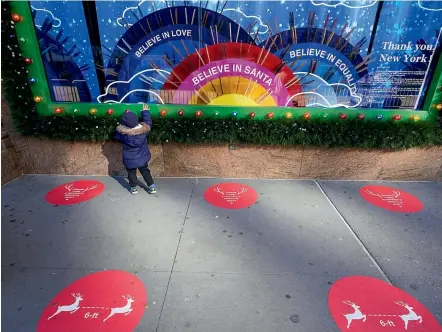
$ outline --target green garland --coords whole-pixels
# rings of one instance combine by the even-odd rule
[[[397,123],[356,120],[336,121],[304,120],[271,120],[267,121],[237,120],[169,119],[168,118],[154,119],[153,130],[150,135],[149,144],[156,144],[170,142],[182,143],[249,144],[282,145],[286,146],[295,145],[331,146],[372,148],[404,148],[442,144],[442,130],[431,123],[422,121]],[[24,67],[8,5],[2,7],[2,86],[12,114],[16,130],[25,135],[43,138],[76,141],[104,141],[112,139],[118,119],[112,118],[78,117],[65,116],[41,117],[37,114]]]

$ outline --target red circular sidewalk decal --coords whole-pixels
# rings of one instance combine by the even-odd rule
[[[207,189],[204,194],[204,197],[208,203],[220,208],[231,209],[239,209],[248,207],[254,204],[258,200],[258,195],[256,191],[251,187],[243,184],[237,183],[222,183],[213,186]]]
[[[61,291],[45,309],[38,323],[37,332],[94,332],[98,331],[117,332],[126,332],[133,331],[143,316],[147,301],[146,291],[142,282],[133,274],[123,271],[103,271],[88,275],[76,281]]]
[[[441,332],[442,330],[438,322],[426,308],[410,295],[404,291],[376,278],[361,276],[352,276],[343,278],[334,283],[329,292],[328,297],[328,304],[331,315],[339,328],[343,331],[357,332],[400,331],[415,332],[413,331],[430,332]]]
[[[51,204],[58,205],[70,205],[84,202],[93,198],[94,198],[103,192],[104,188],[104,184],[98,181],[92,180],[82,180],[68,183],[61,185],[48,192],[46,196],[46,201]]]
[[[360,188],[360,194],[365,200],[374,205],[391,211],[409,213],[418,212],[423,209],[423,205],[421,201],[417,198],[410,194],[402,190],[395,188],[387,186],[380,186],[375,185],[371,186],[365,186]]]

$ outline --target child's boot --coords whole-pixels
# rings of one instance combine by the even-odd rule
[[[150,194],[154,194],[158,191],[156,191],[156,187],[155,184],[153,184],[147,187],[147,192]]]

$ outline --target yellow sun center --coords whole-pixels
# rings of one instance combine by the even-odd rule
[[[189,101],[189,104],[204,104],[213,105],[236,106],[276,106],[276,103],[272,96],[267,92],[267,89],[253,81],[246,78],[234,76],[217,79],[207,83],[202,87],[199,88]]]
[[[223,95],[212,100],[208,105],[213,105],[232,106],[232,105],[239,106],[258,106],[258,103],[246,96],[238,94],[226,94],[228,95]]]

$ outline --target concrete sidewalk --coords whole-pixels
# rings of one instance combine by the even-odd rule
[[[340,331],[330,313],[327,298],[330,286],[343,277],[362,275],[378,278],[401,288],[425,306],[441,324],[442,316],[442,183],[426,182],[380,182],[198,179],[157,179],[158,194],[149,196],[143,189],[135,197],[127,192],[124,178],[98,177],[23,176],[2,188],[2,331],[26,332],[35,331],[42,313],[58,293],[80,278],[100,270],[124,270],[136,275],[146,287],[148,305],[134,331],[147,332],[196,331],[201,332]],[[372,205],[361,197],[359,190],[366,185],[378,185],[395,187],[416,197],[423,203],[423,209],[416,213],[398,213]],[[259,198],[249,206],[238,209],[223,209],[208,203],[204,193],[213,186],[225,182],[240,183],[254,189]],[[69,182],[82,180],[98,180],[106,187],[97,197],[79,204],[65,205],[50,205],[45,199],[46,194],[56,187]],[[59,321],[77,317],[85,317],[85,313],[65,314],[56,317]],[[98,331],[115,331],[103,323]],[[226,199],[234,207],[241,198]],[[227,193],[221,185],[217,192]]]

